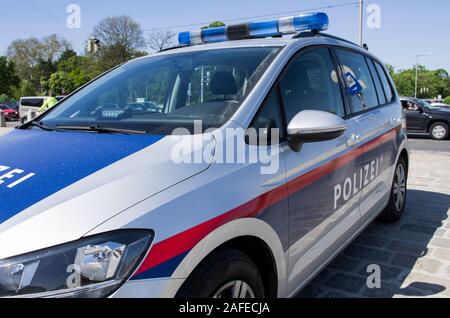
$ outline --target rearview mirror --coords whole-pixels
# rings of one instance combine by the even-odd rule
[[[345,121],[340,117],[334,114],[328,112],[312,110],[307,110],[299,113],[292,119],[288,126],[287,132],[288,132],[290,146],[295,151],[299,151],[303,143],[309,143],[325,141],[335,139],[343,135],[347,128]]]

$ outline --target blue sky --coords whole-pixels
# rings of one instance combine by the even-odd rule
[[[77,51],[82,52],[87,38],[95,24],[104,17],[124,14],[129,15],[140,23],[143,29],[159,28],[193,24],[217,20],[226,20],[245,17],[275,14],[284,12],[297,11],[326,6],[356,2],[355,0],[272,0],[229,0],[223,1],[209,0],[51,0],[0,0],[2,10],[0,28],[0,54],[5,54],[7,46],[15,39],[33,36],[39,37],[53,33],[58,33],[70,40]],[[407,68],[415,64],[416,55],[432,52],[434,56],[422,58],[420,63],[431,69],[444,68],[450,72],[450,43],[449,39],[450,27],[448,16],[450,9],[450,0],[365,0],[365,7],[371,4],[378,4],[381,9],[381,29],[364,29],[364,40],[368,43],[370,50],[387,63],[392,64],[396,68]],[[320,10],[328,13],[330,17],[330,28],[328,32],[354,41],[358,40],[358,11],[356,3],[346,6]],[[81,29],[68,29],[66,25],[67,13],[67,6],[73,3],[81,6]],[[197,27],[187,27],[188,31]],[[183,31],[178,28],[172,31]]]

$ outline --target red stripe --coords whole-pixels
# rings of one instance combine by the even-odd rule
[[[398,129],[396,128],[377,138],[321,166],[316,169],[297,178],[254,199],[230,211],[169,238],[154,245],[147,256],[143,263],[134,276],[138,275],[175,257],[190,250],[209,234],[216,229],[229,222],[240,218],[255,217],[268,208],[303,188],[315,182],[324,176],[344,166],[361,155],[363,153],[372,150],[384,143],[391,140],[396,136]]]

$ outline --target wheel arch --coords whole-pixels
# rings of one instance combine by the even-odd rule
[[[175,297],[185,281],[200,264],[206,258],[212,253],[223,247],[231,247],[241,251],[248,255],[255,263],[261,271],[269,270],[269,276],[266,271],[261,273],[263,277],[266,291],[270,297],[287,297],[287,268],[285,252],[278,236],[271,226],[259,219],[253,218],[246,218],[229,222],[212,232],[195,246],[186,256],[175,271],[172,276],[171,284],[168,285],[164,293],[168,297]],[[270,256],[270,261],[264,258],[264,256]],[[276,292],[272,291],[275,286]]]

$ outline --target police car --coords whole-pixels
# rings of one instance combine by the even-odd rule
[[[250,298],[294,296],[377,217],[395,222],[402,216],[407,192],[408,150],[402,107],[392,81],[381,61],[366,50],[345,40],[321,32],[328,27],[328,17],[321,12],[285,18],[179,33],[179,47],[123,64],[70,95],[55,107],[0,139],[0,297],[149,297]]]

